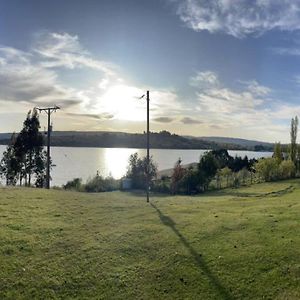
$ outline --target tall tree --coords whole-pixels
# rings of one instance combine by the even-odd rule
[[[296,162],[297,146],[297,140],[298,122],[298,118],[296,115],[295,118],[292,118],[291,123],[290,138],[291,136],[290,153],[290,158],[296,166]]]
[[[35,184],[38,186],[42,185],[43,178],[45,177],[45,173],[46,159],[45,153],[43,149],[44,143],[43,135],[39,132],[40,124],[37,111],[35,108],[33,111],[29,111],[25,120],[23,124],[23,128],[19,134],[14,145],[15,155],[18,160],[21,166],[20,171],[20,182],[21,184],[24,177],[25,181],[25,184],[31,186],[31,181],[33,175],[36,180]]]
[[[282,143],[278,142],[276,144],[275,142],[274,149],[273,158],[275,158],[278,163],[279,165],[283,159],[283,155],[282,151],[281,144]]]

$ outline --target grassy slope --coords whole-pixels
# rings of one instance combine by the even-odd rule
[[[227,190],[198,197],[155,197],[149,206],[141,196],[125,193],[84,194],[59,191],[48,191],[29,189],[0,189],[0,299],[48,298],[151,299],[300,299],[300,239],[299,235],[300,193],[300,181],[288,181],[274,184],[263,184],[237,190]]]

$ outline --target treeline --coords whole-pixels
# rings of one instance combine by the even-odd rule
[[[54,146],[77,147],[93,147],[124,148],[146,148],[147,142],[146,134],[115,132],[52,132],[51,145]],[[233,150],[243,150],[266,151],[272,150],[268,146],[259,144],[254,146],[248,146],[231,143],[226,143],[210,141],[189,137],[189,138],[173,134],[167,131],[163,131],[159,132],[150,132],[150,138],[151,148],[160,149],[221,149],[223,148]],[[9,140],[6,135],[4,138],[0,140],[0,144],[8,144]]]
[[[220,149],[208,151],[201,156],[199,162],[188,167],[183,167],[180,158],[175,164],[171,176],[163,176],[157,179],[157,167],[152,158],[150,158],[149,169],[150,189],[155,192],[175,194],[191,194],[202,193],[208,190],[212,190],[231,187],[237,188],[242,185],[246,185],[266,181],[272,181],[292,178],[300,175],[300,148],[297,144],[298,117],[294,117],[291,122],[291,144],[287,147],[282,147],[280,143],[275,143],[273,156],[269,158],[251,159],[247,157],[230,156],[226,149]],[[135,189],[146,189],[147,179],[147,161],[145,157],[141,158],[135,152],[129,159],[127,174],[123,180],[117,181],[110,177],[104,178],[98,175],[83,186],[79,179],[71,181],[64,186],[66,189],[71,188],[84,191],[105,191],[125,188],[122,184],[125,180],[130,182],[130,188]]]

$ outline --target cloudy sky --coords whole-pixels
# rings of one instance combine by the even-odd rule
[[[151,101],[151,131],[167,130],[179,134],[199,136],[227,136],[269,141],[288,141],[290,119],[300,112],[300,0],[84,0],[0,0],[0,132],[19,131],[28,110],[36,106],[42,107],[55,104],[61,106],[61,110],[53,115],[54,130],[102,130],[140,132],[145,131],[146,103],[138,98],[150,89]],[[45,117],[41,116],[42,128],[46,125]]]

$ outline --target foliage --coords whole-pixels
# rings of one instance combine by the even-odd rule
[[[258,175],[265,181],[273,181],[279,179],[279,165],[276,159],[274,158],[263,158],[265,159],[260,159],[255,165],[255,169]]]
[[[295,164],[290,160],[285,160],[280,163],[279,168],[280,179],[287,179],[293,177],[294,177],[296,168],[295,169]]]
[[[147,157],[141,158],[138,157],[138,153],[135,153],[129,156],[129,163],[127,171],[126,177],[132,179],[132,187],[136,189],[145,189],[147,184]],[[149,159],[149,180],[150,186],[152,185],[152,181],[156,178],[157,172],[157,167],[153,160],[152,155]]]
[[[6,149],[3,153],[3,157],[0,163],[0,171],[1,177],[5,179],[6,185],[16,185],[18,176],[18,172],[20,168],[20,165],[14,154],[14,148],[12,144],[8,145]]]
[[[162,176],[162,178],[158,180],[154,180],[153,182],[153,186],[152,190],[155,192],[162,193],[169,193],[171,192],[170,185],[171,185],[170,180],[167,176]]]
[[[281,144],[282,143],[279,142],[275,143],[274,148],[273,158],[275,158],[278,163],[281,163],[283,160],[284,159],[282,151]]]
[[[21,185],[24,179],[26,185],[31,185],[32,175],[35,179],[35,185],[41,188],[44,184],[46,164],[46,153],[43,149],[44,142],[42,134],[39,131],[40,125],[37,111],[35,108],[33,111],[29,111],[23,124],[23,128],[15,139],[12,135],[12,143],[8,146],[4,156],[0,164],[1,166],[1,175],[6,178],[6,183],[15,185],[18,179]]]
[[[208,189],[208,186],[213,177],[216,175],[218,168],[218,162],[212,152],[206,152],[201,158],[199,163],[198,166],[198,173],[197,175],[199,180],[199,184],[201,188],[202,192]]]
[[[115,179],[112,177],[108,177],[104,178],[101,176],[97,174],[96,176],[88,180],[84,186],[84,191],[89,192],[104,192],[118,190],[120,189],[120,181]]]
[[[88,179],[86,183],[84,184],[82,183],[82,179],[80,178],[74,178],[73,180],[69,181],[62,187],[67,190],[72,190],[76,191],[93,193],[93,192],[97,193],[98,192],[107,192],[111,191],[120,190],[120,180],[117,180],[110,176],[109,176],[105,178],[101,176],[97,173],[97,175],[92,178]]]
[[[298,118],[296,115],[295,118],[292,118],[291,123],[290,135],[291,139],[290,150],[290,158],[294,163],[296,165],[297,146],[296,139],[297,139],[298,123]]]
[[[229,167],[225,167],[225,168],[219,170],[218,173],[219,176],[227,178],[226,179],[226,187],[229,187],[229,180],[231,177],[233,172],[232,171]]]
[[[80,178],[74,178],[73,180],[69,181],[64,185],[63,186],[64,189],[69,190],[74,190],[78,191],[82,190],[82,179]]]
[[[189,195],[197,193],[202,188],[201,183],[204,180],[199,176],[201,175],[198,170],[193,168],[194,167],[189,167],[186,171],[183,178],[182,179],[182,184],[181,186],[184,193]]]
[[[171,178],[171,182],[170,187],[171,193],[174,194],[178,193],[180,188],[181,182],[186,172],[186,169],[181,166],[181,159],[179,158],[177,162],[175,164]]]

